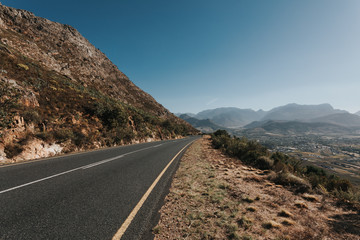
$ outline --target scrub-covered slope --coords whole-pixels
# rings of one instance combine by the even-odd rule
[[[171,113],[149,95],[136,86],[101,52],[91,44],[76,30],[70,26],[52,22],[46,19],[37,17],[28,11],[16,9],[0,5],[0,161],[11,159],[18,160],[48,156],[60,152],[143,141],[176,137],[196,133],[191,126]]]

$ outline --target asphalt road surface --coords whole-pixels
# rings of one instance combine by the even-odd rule
[[[22,164],[0,167],[0,240],[11,239],[17,240],[26,239],[111,239],[116,235],[116,239],[152,239],[151,230],[158,219],[158,211],[167,193],[174,173],[186,146],[199,137],[189,137],[184,139],[163,141],[119,147],[53,158]],[[157,177],[159,181],[152,190],[150,189]],[[164,173],[159,180],[159,174]],[[164,172],[167,165],[169,165],[168,169]],[[143,195],[148,192],[148,196]]]

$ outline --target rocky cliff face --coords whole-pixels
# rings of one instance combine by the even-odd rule
[[[197,132],[193,128],[182,120],[176,117],[150,96],[136,86],[100,51],[91,44],[75,29],[71,26],[53,22],[46,19],[37,17],[28,11],[7,7],[0,4],[0,162],[11,159],[18,160],[39,157],[43,157],[63,151],[69,151],[128,143],[176,137]]]

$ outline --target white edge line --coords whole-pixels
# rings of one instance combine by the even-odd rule
[[[180,150],[172,159],[162,171],[145,193],[135,207],[128,216],[117,232],[113,237],[112,240],[120,240],[135,217],[137,213],[140,209],[149,196],[151,192],[152,192],[156,185],[160,180],[163,175],[177,157],[182,151],[192,143],[196,140],[193,140]]]
[[[8,189],[1,191],[0,194],[11,191],[17,189],[33,184],[50,179],[55,177],[69,173],[80,169],[82,167],[78,168],[77,168],[60,173],[50,176],[40,179],[27,183],[21,185]]]
[[[127,155],[145,150],[156,147],[161,145],[163,144],[159,144],[159,145],[149,147],[141,149],[131,152],[127,153],[111,158],[103,160],[99,162],[97,162],[83,166],[73,169],[63,172],[53,175],[40,179],[27,183],[17,186],[7,189],[0,191],[0,195],[1,194],[11,191],[21,188],[40,182],[53,178],[72,172],[78,170],[82,169],[83,170],[93,167],[112,161],[123,157]]]

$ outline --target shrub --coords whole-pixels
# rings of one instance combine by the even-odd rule
[[[4,150],[4,151],[6,155],[6,157],[10,159],[18,155],[23,151],[23,147],[18,143],[12,143],[10,144],[6,144]]]
[[[341,179],[338,177],[334,175],[330,175],[332,176],[326,178],[326,187],[328,191],[335,191],[333,190],[347,192],[352,188],[352,184],[349,181],[345,179]]]
[[[81,147],[85,145],[86,145],[87,141],[87,139],[86,135],[85,135],[80,131],[74,131],[73,133],[73,137],[72,139],[74,143],[76,146]]]
[[[348,192],[336,190],[332,193],[334,193],[335,197],[337,197],[340,203],[341,202],[353,202],[351,203],[357,202],[357,205],[359,205],[360,197],[360,193],[359,191],[355,191],[352,189],[351,188]],[[358,210],[360,207],[360,206],[358,206]]]
[[[20,108],[19,107],[18,100],[21,97],[20,93],[10,86],[10,84],[6,82],[0,81],[0,128],[6,128],[10,126],[13,121],[13,117],[15,116],[16,109]]]
[[[270,158],[266,156],[262,156],[258,158],[256,162],[256,166],[261,169],[264,170],[268,169],[272,169],[273,165],[274,165],[274,161]]]
[[[238,225],[246,230],[250,228],[253,224],[253,222],[245,216],[242,216],[241,218],[237,220],[237,223]]]
[[[278,215],[282,217],[292,217],[293,215],[289,212],[286,210],[281,210]]]
[[[327,175],[325,171],[323,169],[310,165],[305,167],[307,168],[306,169],[305,174],[309,174],[307,175],[314,174],[320,176],[325,176]]]
[[[40,133],[36,133],[35,136],[44,141],[49,143],[50,142],[53,140],[53,134],[50,132],[38,132]]]
[[[281,225],[274,221],[270,220],[270,221],[263,223],[262,225],[265,229],[280,228],[281,226]]]
[[[71,129],[67,129],[63,128],[64,129],[59,129],[53,132],[55,133],[53,134],[55,139],[59,142],[65,142],[65,141],[70,139],[70,140],[74,138],[74,134],[72,130]]]
[[[274,182],[278,184],[290,186],[294,187],[297,193],[298,192],[302,193],[304,192],[308,192],[311,188],[310,184],[304,179],[296,176],[293,174],[286,172],[277,172],[279,173],[274,173],[270,175],[269,174],[269,179]]]
[[[22,113],[22,117],[23,117],[25,122],[30,123],[39,124],[41,121],[41,119],[38,112],[35,110],[27,110]]]
[[[213,133],[213,136],[217,137],[222,136],[226,136],[224,137],[230,138],[230,136],[226,130],[217,130],[217,131]]]

